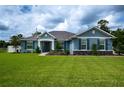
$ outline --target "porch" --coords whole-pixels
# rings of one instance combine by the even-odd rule
[[[42,53],[43,52],[48,52],[52,50],[54,50],[54,40],[50,39],[42,39],[38,40],[38,45]]]

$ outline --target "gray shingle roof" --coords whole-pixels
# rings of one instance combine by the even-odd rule
[[[25,37],[20,40],[37,40],[37,35],[32,36],[26,37]]]
[[[63,41],[68,39],[72,36],[76,34],[70,32],[64,31],[50,31],[52,32],[47,32],[49,33],[54,36],[55,36],[57,40]],[[38,39],[38,35],[33,35],[35,36],[25,37],[20,40],[37,40]]]
[[[49,33],[56,37],[56,39],[61,41],[69,39],[69,37],[73,36],[74,35],[76,34],[70,32],[64,31],[53,31],[49,32]]]

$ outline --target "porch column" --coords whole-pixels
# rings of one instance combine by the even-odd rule
[[[40,40],[38,40],[38,46],[40,49]]]
[[[52,43],[52,50],[54,50],[54,40],[50,43]]]

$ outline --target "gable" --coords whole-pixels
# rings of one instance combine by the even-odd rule
[[[77,36],[82,37],[112,37],[110,38],[114,37],[114,36],[98,28],[94,27],[95,28],[92,28],[88,30],[85,32],[83,32],[77,35]]]
[[[46,32],[42,34],[37,38],[42,39],[54,39],[55,37],[50,34]]]

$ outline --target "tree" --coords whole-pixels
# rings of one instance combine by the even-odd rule
[[[20,39],[24,36],[21,34],[16,35],[19,37],[17,38],[21,38]]]
[[[119,42],[116,47],[115,50],[119,55],[122,53],[124,53],[124,45]]]
[[[113,40],[113,45],[115,52],[117,52],[120,56],[120,53],[124,53],[124,29],[120,29],[118,28],[117,30],[113,31],[112,32],[113,35],[117,37],[114,39]]]
[[[21,40],[20,39],[24,36],[21,34],[17,34],[19,35],[15,35],[11,37],[11,44],[16,48],[19,44],[20,46]]]
[[[62,46],[60,42],[58,41],[56,41],[55,49],[58,50],[62,49]]]
[[[11,44],[16,48],[20,43],[19,37],[17,36],[12,36],[11,39]]]
[[[0,48],[5,48],[6,46],[6,42],[4,40],[0,40]]]
[[[109,22],[109,21],[103,19],[98,21],[98,25],[101,27],[99,28],[105,31],[110,33],[109,28],[107,25]]]

